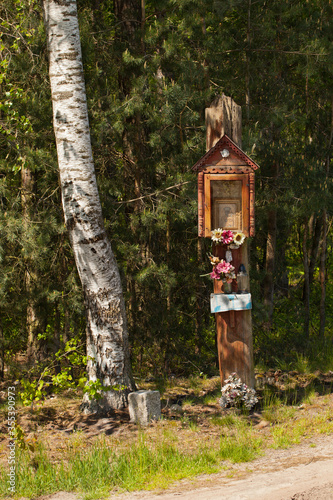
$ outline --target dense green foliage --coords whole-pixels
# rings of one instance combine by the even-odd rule
[[[146,1],[144,19],[138,2],[133,0],[95,1],[78,0],[82,45],[94,156],[106,227],[122,273],[127,309],[134,371],[154,374],[210,370],[215,361],[214,324],[208,305],[211,282],[199,276],[210,270],[205,258],[208,241],[198,248],[197,227],[196,178],[190,168],[205,152],[204,108],[220,93],[232,96],[243,109],[243,148],[260,166],[256,183],[256,236],[251,244],[251,287],[254,297],[255,354],[261,362],[271,365],[276,357],[291,362],[299,352],[314,352],[316,344],[332,340],[333,317],[329,306],[333,299],[331,249],[332,191],[331,158],[333,131],[333,102],[332,1],[321,0],[264,1],[238,0],[217,1],[193,0]],[[28,350],[30,356],[48,357],[73,337],[84,334],[84,314],[83,299],[63,221],[53,134],[46,45],[41,9],[35,0],[5,0],[0,8],[1,17],[0,140],[0,339],[7,362],[15,352]],[[272,217],[276,218],[274,271],[267,268],[267,241]],[[274,283],[274,307],[272,315],[263,288],[270,272]],[[326,323],[320,305],[326,291]]]

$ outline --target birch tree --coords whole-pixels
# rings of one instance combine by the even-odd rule
[[[80,40],[77,12],[76,0],[44,0],[43,4],[49,56],[49,72],[53,111],[53,123],[56,142],[64,216],[84,293],[87,322],[87,361],[88,382],[100,382],[107,390],[102,391],[103,396],[97,403],[104,410],[125,407],[128,392],[135,388],[131,373],[125,309],[119,272],[113,253],[104,228],[92,154]],[[85,394],[83,406],[86,411],[94,411],[97,404]]]

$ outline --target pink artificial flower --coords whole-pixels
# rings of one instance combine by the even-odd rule
[[[222,233],[222,243],[227,245],[231,243],[232,243],[233,239],[234,239],[234,235],[232,231],[230,230],[223,230]]]
[[[221,273],[226,274],[233,270],[234,268],[231,264],[223,260],[215,267],[215,268],[218,273]]]
[[[215,267],[211,274],[210,275],[211,279],[219,279],[221,278],[220,274],[217,273]]]
[[[211,279],[222,279],[222,277],[226,277],[228,283],[231,283],[233,278],[232,274],[234,270],[234,266],[222,259],[218,264],[214,266],[213,270],[210,274]]]
[[[221,274],[219,273],[223,272],[223,262],[225,261],[222,261],[214,267],[214,270],[215,272]]]
[[[224,273],[226,272],[225,263],[226,265],[225,261],[221,261],[215,268],[217,273]]]
[[[211,273],[210,274],[211,279],[215,279],[219,280],[221,277],[219,274],[214,271]]]

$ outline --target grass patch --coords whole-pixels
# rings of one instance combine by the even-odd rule
[[[145,489],[165,488],[175,481],[185,478],[192,478],[200,474],[208,474],[220,471],[225,460],[235,463],[253,460],[262,450],[262,438],[255,435],[245,418],[226,416],[222,418],[228,432],[220,432],[219,439],[213,438],[198,440],[196,436],[183,447],[177,440],[171,440],[172,430],[167,428],[153,437],[149,435],[149,431],[142,431],[137,441],[121,449],[115,440],[104,438],[98,440],[86,450],[79,446],[83,435],[72,436],[64,450],[61,462],[53,463],[44,443],[39,443],[34,452],[19,449],[17,455],[16,496],[32,498],[61,490],[74,491],[84,494],[86,500],[102,498],[112,490],[131,491]],[[197,425],[194,421],[195,427],[187,424],[187,431],[200,431]],[[1,484],[0,491],[2,495],[6,494],[6,484]],[[3,468],[2,472],[4,477],[6,472]]]
[[[191,406],[195,404],[195,399],[193,398],[188,398],[184,399],[182,406],[184,408]]]
[[[299,427],[296,431],[295,427],[291,432],[291,429],[286,426],[281,425],[277,427],[273,428],[271,433],[273,440],[271,447],[275,449],[282,448],[289,448],[292,444],[296,444],[300,442],[300,438],[301,434]]]
[[[143,489],[165,488],[172,482],[186,477],[190,478],[203,473],[207,474],[219,471],[219,452],[203,447],[192,454],[186,454],[173,444],[163,440],[154,446],[147,442],[143,434],[138,442],[128,450],[120,453],[115,453],[105,440],[96,443],[86,452],[70,450],[65,460],[60,464],[51,463],[43,445],[33,455],[27,451],[20,451],[17,455],[16,495],[33,497],[61,490],[84,492],[87,498],[100,498],[106,495],[111,490],[116,488],[130,491]],[[7,486],[3,483],[0,487],[1,494],[6,495]]]
[[[317,395],[317,394],[314,389],[310,387],[310,388],[308,391],[306,388],[305,393],[305,395],[302,402],[305,404],[312,405]]]
[[[231,414],[226,414],[228,415],[218,416],[220,415],[215,415],[212,417],[211,418],[211,424],[214,426],[219,426],[224,427],[224,426],[228,427],[232,426],[235,422],[235,417]]]
[[[264,419],[273,424],[278,424],[287,420],[292,420],[295,415],[297,411],[297,407],[284,405],[281,402],[277,401],[276,404],[270,404],[269,406],[265,407],[262,413]]]
[[[238,418],[235,422],[234,427],[234,435],[221,436],[220,443],[220,449],[219,456],[224,460],[229,460],[234,463],[247,462],[252,460],[258,456],[262,451],[262,438],[258,436],[250,429],[246,420]]]
[[[194,379],[187,381],[173,380],[173,387],[165,390],[164,398],[170,398],[172,403],[179,400],[187,410],[180,415],[169,410],[170,405],[165,408],[162,420],[141,430],[128,423],[122,412],[123,421],[119,424],[120,416],[116,417],[117,439],[112,434],[101,439],[89,437],[81,429],[70,435],[62,431],[55,435],[55,431],[41,431],[42,426],[50,420],[45,417],[51,415],[50,419],[58,418],[60,429],[63,421],[69,418],[69,409],[77,419],[77,408],[72,401],[52,400],[39,412],[32,414],[23,409],[20,413],[20,426],[28,421],[31,426],[24,437],[27,442],[33,432],[37,439],[35,450],[17,448],[17,480],[16,497],[35,497],[49,494],[62,490],[79,492],[87,500],[94,500],[108,496],[111,491],[131,491],[145,489],[165,488],[177,480],[220,471],[232,463],[249,462],[269,448],[287,448],[307,438],[333,433],[333,400],[331,395],[318,397],[311,384],[305,387],[301,399],[290,392],[264,387],[261,393],[260,405],[262,413],[251,415],[236,411],[222,412],[216,400],[214,405],[208,406],[209,399],[215,397],[219,380],[202,380]],[[0,483],[0,495],[8,494],[6,480]],[[0,477],[7,477],[7,463],[3,461],[4,466],[0,468]],[[263,419],[269,421],[271,425],[263,427],[256,425]],[[174,386],[183,387],[174,394]],[[197,384],[195,394],[190,388]],[[53,444],[48,440],[52,436]]]
[[[194,432],[197,432],[199,429],[198,423],[196,417],[192,417],[192,418],[187,415],[185,415],[180,418],[180,423],[181,421],[182,428],[187,428]]]
[[[219,400],[221,396],[221,391],[217,392],[216,390],[213,394],[211,394],[204,396],[203,400],[203,404],[206,405],[215,405]]]

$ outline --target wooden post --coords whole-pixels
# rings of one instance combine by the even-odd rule
[[[236,372],[243,382],[254,388],[253,348],[252,333],[252,321],[251,310],[216,312],[217,341],[221,386],[231,373]],[[207,134],[206,141],[206,148],[208,152],[224,134],[228,135],[238,147],[241,147],[241,108],[229,97],[222,95],[213,102],[210,107],[205,110]],[[249,275],[248,241],[246,240],[238,250],[232,250],[233,259],[232,263],[237,273],[241,263],[244,265]],[[213,249],[213,254],[221,258],[225,258],[225,249],[217,244]],[[250,236],[254,235],[254,210],[252,209],[250,215]],[[250,197],[254,195],[254,174],[250,174]],[[221,293],[221,282],[214,279],[214,293]],[[201,205],[199,217],[203,217],[203,209]],[[249,290],[249,281],[247,289]]]
[[[235,103],[231,97],[225,96],[224,94],[216,98],[213,102],[210,107],[205,109],[206,131],[206,151],[209,151],[224,134],[230,137],[237,146],[242,147],[242,118],[241,107]]]

